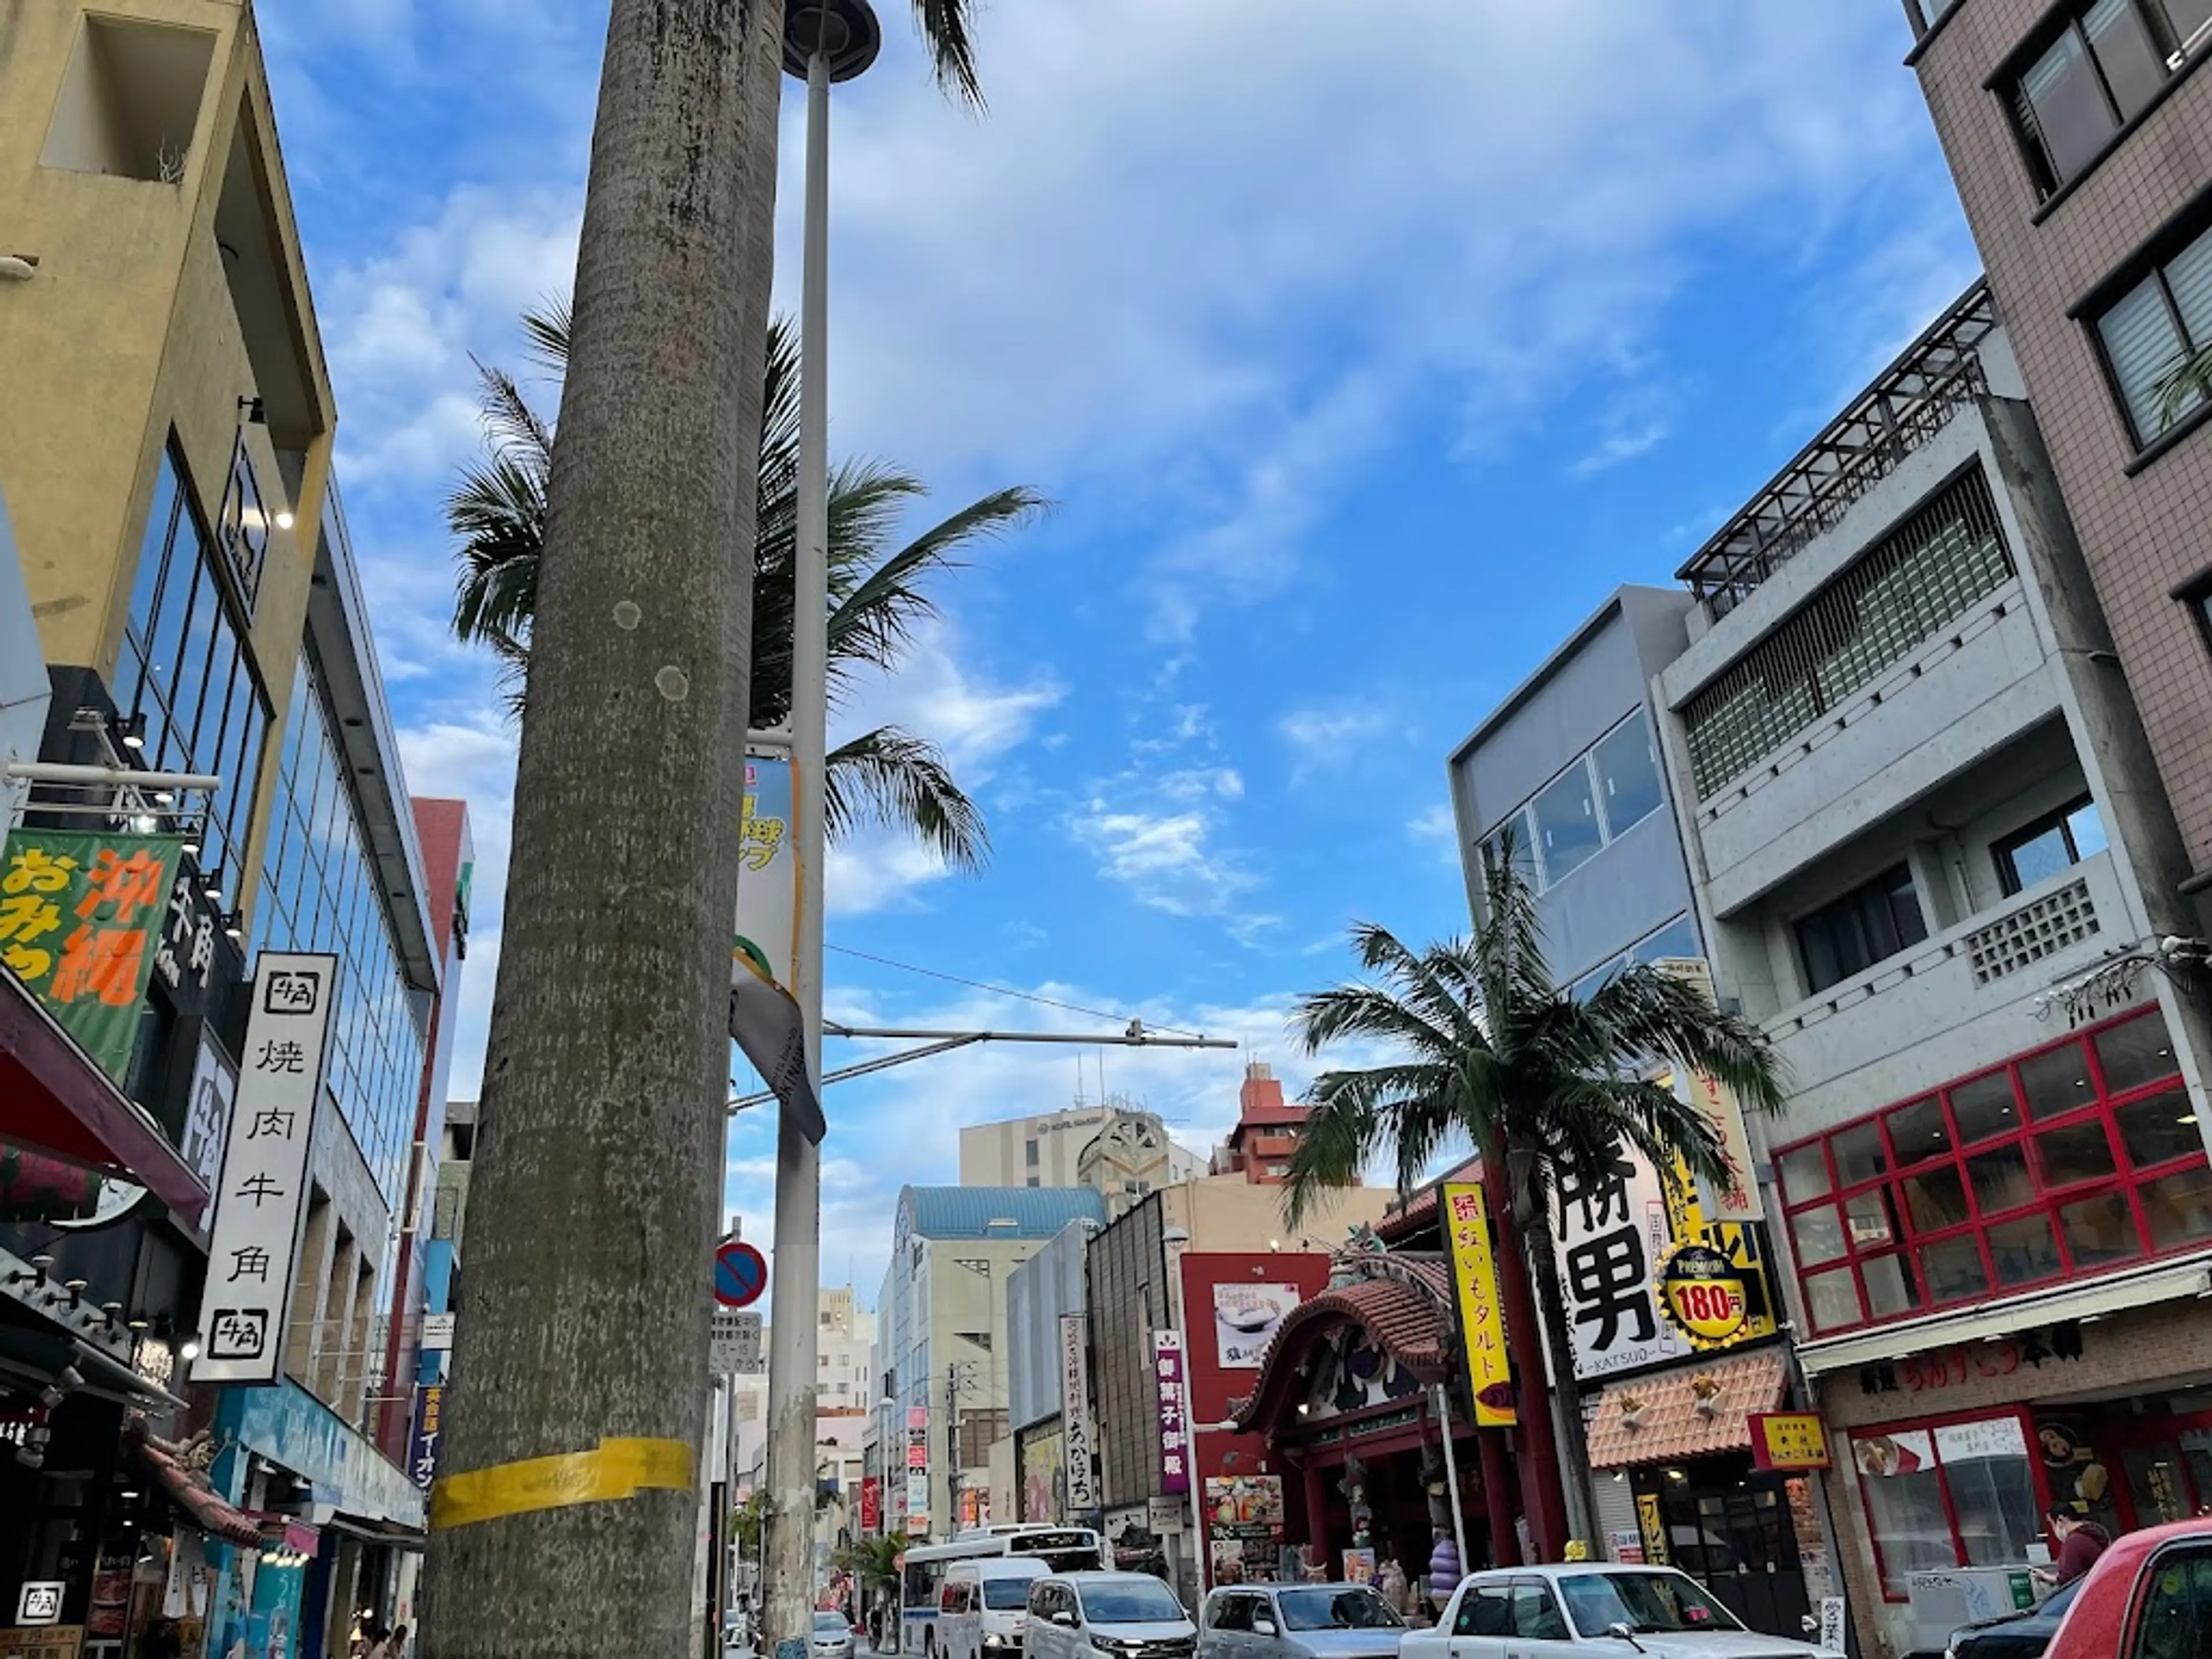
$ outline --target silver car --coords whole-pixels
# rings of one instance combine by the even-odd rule
[[[1395,1659],[1406,1623],[1370,1585],[1338,1583],[1318,1584],[1249,1584],[1219,1588],[1207,1595],[1201,1613],[1197,1659]]]
[[[811,1659],[854,1659],[856,1644],[854,1631],[841,1612],[818,1611],[814,1613],[811,1639],[810,1644]]]

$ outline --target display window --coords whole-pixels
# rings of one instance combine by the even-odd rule
[[[1910,1574],[1926,1570],[2018,1564],[2029,1560],[2031,1547],[2046,1543],[2042,1518],[2047,1495],[2033,1424],[2027,1409],[2018,1408],[1966,1417],[1920,1419],[1852,1431],[1849,1442],[1886,1599],[1905,1601]]]

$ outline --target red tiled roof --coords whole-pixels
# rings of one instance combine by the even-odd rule
[[[1632,1379],[1607,1386],[1598,1397],[1589,1423],[1586,1445],[1593,1468],[1674,1462],[1750,1447],[1747,1414],[1775,1410],[1781,1402],[1784,1381],[1784,1355],[1777,1348],[1682,1368],[1663,1376]],[[1696,1381],[1702,1376],[1717,1384],[1710,1413],[1699,1411]],[[1623,1412],[1625,1400],[1642,1402],[1635,1427]]]
[[[1375,1226],[1376,1234],[1387,1243],[1395,1243],[1435,1223],[1439,1200],[1439,1188],[1432,1187],[1418,1194],[1405,1207],[1387,1212]]]
[[[191,1523],[213,1537],[245,1547],[258,1547],[264,1540],[264,1532],[256,1522],[223,1500],[181,1460],[180,1449],[149,1433],[142,1423],[134,1422],[125,1431],[127,1443]]]
[[[1250,1427],[1257,1419],[1257,1408],[1283,1370],[1294,1365],[1293,1352],[1301,1360],[1311,1344],[1300,1336],[1348,1322],[1361,1326],[1370,1338],[1413,1370],[1436,1379],[1446,1367],[1451,1339],[1448,1313],[1453,1292],[1448,1269],[1440,1263],[1401,1263],[1401,1267],[1429,1288],[1428,1294],[1397,1278],[1375,1278],[1325,1291],[1300,1304],[1282,1323],[1268,1345],[1252,1396],[1237,1404],[1235,1414],[1240,1426]]]

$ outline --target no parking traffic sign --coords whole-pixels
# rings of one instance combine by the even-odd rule
[[[767,1285],[768,1268],[765,1259],[757,1248],[739,1240],[729,1240],[718,1246],[715,1255],[714,1291],[717,1303],[724,1307],[736,1309],[746,1308],[759,1299]]]

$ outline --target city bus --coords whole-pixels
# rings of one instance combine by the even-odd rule
[[[912,1545],[903,1553],[900,1627],[901,1651],[935,1659],[940,1650],[936,1631],[946,1568],[953,1562],[984,1557],[1021,1556],[1039,1560],[1052,1572],[1099,1570],[1106,1565],[1100,1535],[1093,1530],[1037,1523],[1000,1522],[963,1532],[946,1543]]]

